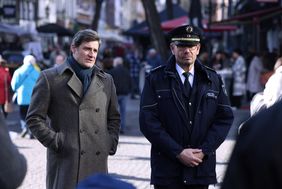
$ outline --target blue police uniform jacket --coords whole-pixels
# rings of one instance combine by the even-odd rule
[[[168,60],[166,65],[159,67],[153,70],[147,75],[140,103],[140,112],[139,119],[141,131],[144,135],[151,143],[151,184],[156,184],[161,185],[172,184],[175,182],[182,182],[186,184],[198,184],[205,185],[217,183],[215,170],[216,160],[216,150],[225,139],[232,124],[233,120],[233,114],[225,88],[220,76],[213,70],[203,65],[197,60],[195,63],[195,69],[196,85],[193,84],[194,96],[194,102],[185,103],[185,99],[182,92],[182,84],[177,73],[174,56]],[[201,148],[205,156],[202,163],[196,167],[188,167],[181,163],[177,157],[185,148]],[[193,116],[189,116],[187,106],[194,106]]]

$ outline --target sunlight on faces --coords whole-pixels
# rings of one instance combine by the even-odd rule
[[[73,45],[71,46],[71,50],[74,58],[80,65],[86,68],[90,68],[94,66],[95,64],[99,48],[99,42],[97,41],[92,41],[88,42],[83,42],[80,46],[76,47]]]

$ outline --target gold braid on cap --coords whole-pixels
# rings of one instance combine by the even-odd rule
[[[170,40],[175,41],[189,41],[200,42],[200,39],[198,38],[173,38]]]

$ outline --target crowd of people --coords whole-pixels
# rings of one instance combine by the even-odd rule
[[[50,64],[47,70],[41,67],[35,55],[29,54],[24,57],[23,64],[11,74],[4,59],[0,56],[0,90],[1,118],[6,119],[9,113],[4,106],[8,102],[15,103],[19,108],[21,131],[21,137],[35,138],[47,148],[47,177],[46,184],[47,188],[73,188],[79,183],[95,173],[107,173],[107,156],[115,154],[120,134],[126,133],[127,99],[140,99],[140,112],[139,116],[140,130],[152,144],[151,159],[151,166],[152,170],[151,181],[155,189],[177,188],[182,189],[207,189],[209,185],[217,183],[215,169],[216,160],[215,152],[227,135],[233,121],[233,108],[242,108],[245,102],[250,103],[251,119],[241,126],[243,133],[255,122],[258,112],[264,112],[268,109],[274,110],[270,108],[282,98],[281,82],[282,58],[276,53],[271,52],[253,53],[249,56],[242,53],[242,49],[234,48],[230,54],[223,50],[216,51],[211,59],[201,49],[203,32],[197,27],[186,25],[175,28],[169,34],[169,60],[163,60],[154,48],[148,49],[144,56],[133,44],[122,49],[110,48],[100,49],[101,40],[97,32],[89,29],[81,30],[75,34],[70,45],[70,54],[57,47],[50,55]],[[25,162],[17,151],[13,150],[18,157],[25,175],[26,166]],[[21,175],[19,182],[23,179]]]

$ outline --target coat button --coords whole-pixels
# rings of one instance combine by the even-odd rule
[[[189,124],[192,125],[192,121],[189,121]]]
[[[97,107],[95,111],[98,112],[101,110],[98,108]]]
[[[193,103],[189,102],[189,106],[192,106],[192,104]]]
[[[94,132],[95,134],[99,134],[97,133],[100,131],[96,130]]]
[[[96,155],[100,155],[100,151],[98,151],[97,150]]]
[[[185,183],[183,184],[187,184],[187,180],[182,181]]]
[[[82,150],[80,153],[80,155],[86,154],[84,153],[86,152]]]

